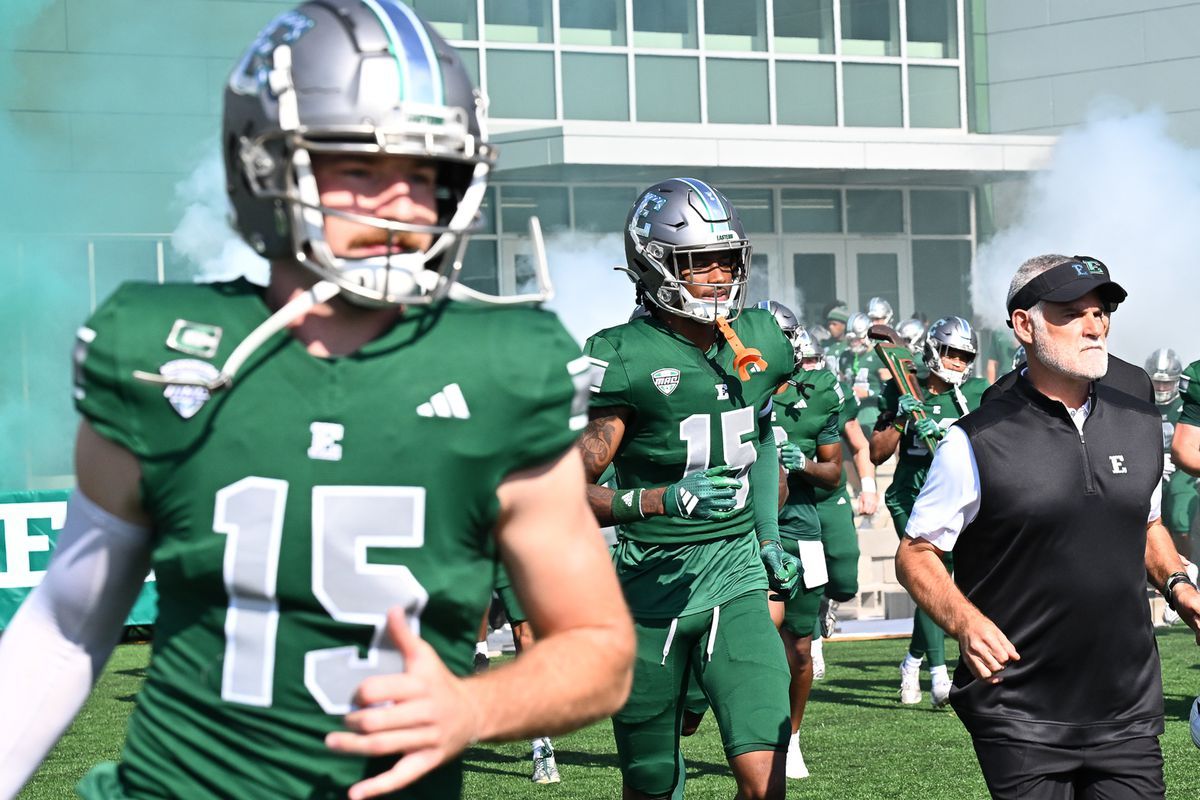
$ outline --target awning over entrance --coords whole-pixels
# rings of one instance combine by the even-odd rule
[[[569,122],[538,128],[510,129],[492,135],[501,152],[497,177],[505,181],[631,181],[639,184],[670,174],[703,169],[707,179],[717,182],[943,185],[977,185],[1022,176],[1046,166],[1056,136],[996,135],[917,129],[821,128],[707,124]]]

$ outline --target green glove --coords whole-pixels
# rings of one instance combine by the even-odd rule
[[[722,520],[732,517],[735,512],[735,493],[742,485],[741,481],[729,476],[737,471],[737,467],[722,465],[704,471],[686,475],[679,481],[666,487],[663,499],[665,516],[697,519]]]
[[[766,569],[770,590],[775,593],[769,599],[786,601],[793,598],[797,590],[802,569],[800,560],[784,550],[778,541],[769,540],[760,544],[760,557]]]
[[[915,422],[914,425],[918,436],[936,441],[940,441],[945,436],[945,430],[933,419],[926,417]]]
[[[781,462],[785,469],[791,472],[799,472],[803,471],[808,459],[799,446],[792,442],[786,442],[781,447],[779,453]]]
[[[898,406],[898,415],[912,417],[916,411],[925,411],[925,407],[921,402],[911,395],[904,394],[899,397]]]

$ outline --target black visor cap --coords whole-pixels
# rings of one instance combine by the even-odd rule
[[[1110,279],[1108,268],[1099,260],[1086,256],[1073,256],[1072,258],[1034,277],[1016,293],[1008,305],[1009,316],[1017,309],[1029,309],[1039,301],[1058,302],[1071,302],[1093,291],[1097,291],[1110,314],[1127,296],[1127,292],[1118,284]]]

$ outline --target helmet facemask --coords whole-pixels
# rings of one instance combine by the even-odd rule
[[[1180,378],[1177,376],[1173,378],[1167,377],[1151,376],[1151,380],[1154,391],[1155,400],[1156,404],[1164,405],[1173,401],[1179,394],[1179,388]]]
[[[743,308],[751,251],[751,244],[742,238],[702,245],[678,247],[658,241],[651,241],[644,246],[642,255],[660,276],[659,285],[646,296],[666,312],[712,325],[719,316],[731,321],[737,318]],[[728,257],[732,279],[726,282],[711,283],[692,280],[694,275],[722,257]],[[726,297],[718,297],[723,289]],[[705,297],[704,293],[710,291],[713,295]]]

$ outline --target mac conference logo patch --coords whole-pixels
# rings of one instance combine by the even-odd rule
[[[672,368],[665,368],[654,371],[650,374],[655,386],[663,395],[668,396],[672,394],[679,385],[680,377],[680,370]]]

